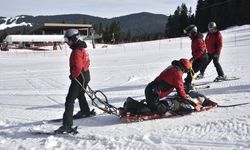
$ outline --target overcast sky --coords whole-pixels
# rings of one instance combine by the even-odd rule
[[[186,4],[188,8],[192,6],[193,13],[196,8],[197,0],[66,0],[7,0],[1,0],[0,16],[9,17],[13,17],[17,15],[30,15],[34,16],[43,15],[47,15],[70,14],[84,14],[101,17],[108,18],[117,17],[140,12],[149,12],[158,14],[162,14],[166,15],[173,14],[177,7],[184,3]]]

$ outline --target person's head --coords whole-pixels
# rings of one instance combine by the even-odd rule
[[[184,30],[184,34],[188,35],[190,38],[194,36],[198,31],[197,27],[194,25],[191,25],[187,26]]]
[[[74,45],[79,39],[79,35],[80,37],[79,32],[77,29],[67,29],[64,35],[64,39],[66,43],[70,46]]]
[[[186,73],[190,71],[192,67],[192,63],[187,59],[184,58],[180,59],[180,61],[183,67],[183,72]]]
[[[215,22],[209,22],[208,24],[208,28],[209,32],[216,32],[217,30],[217,26]]]

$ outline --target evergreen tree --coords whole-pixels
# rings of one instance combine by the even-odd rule
[[[103,33],[103,40],[106,44],[107,43],[111,41],[111,35],[109,33],[109,25],[107,24]]]
[[[131,30],[129,29],[127,33],[126,38],[127,42],[131,42],[133,38],[133,35]]]
[[[179,28],[180,32],[179,30],[180,33],[178,34],[182,35],[183,33],[183,29],[189,24],[189,20],[188,15],[189,15],[188,10],[185,4],[182,4],[181,7],[180,22],[180,30]]]
[[[198,0],[196,11],[195,22],[195,24],[201,32],[207,31],[207,25],[209,21],[210,20],[211,20],[209,16],[210,16],[209,13],[210,10],[207,9],[209,9],[209,5],[207,0]]]
[[[195,22],[198,27],[200,31],[204,32],[207,31],[207,24],[212,21],[215,21],[217,24],[219,29],[224,29],[230,26],[248,24],[250,23],[249,9],[250,5],[250,1],[248,0],[219,0],[221,1],[213,0],[198,0],[195,19]]]
[[[192,11],[190,7],[189,11],[184,3],[180,6],[182,7],[178,6],[174,13],[174,15],[170,15],[168,19],[168,21],[166,25],[165,33],[166,37],[178,37],[183,35],[183,29],[189,24],[194,22],[194,15],[192,15]]]
[[[250,6],[250,1],[248,0],[237,0],[238,5],[237,6],[237,13],[236,11],[237,17],[236,15],[237,19],[237,24],[240,25],[246,24],[250,24],[250,14],[249,16],[250,12],[249,10]]]
[[[114,21],[112,22],[111,23],[109,31],[109,35],[110,33],[113,37],[114,34],[114,40],[117,42],[121,42],[123,39],[123,35],[121,27],[119,22]]]

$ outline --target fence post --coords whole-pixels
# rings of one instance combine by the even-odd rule
[[[182,50],[182,37],[180,37],[180,47]]]

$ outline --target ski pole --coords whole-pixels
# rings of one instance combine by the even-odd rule
[[[216,107],[224,107],[224,108],[228,107],[232,107],[244,105],[250,104],[250,102],[245,102],[247,103],[241,103],[229,105],[219,105]]]

